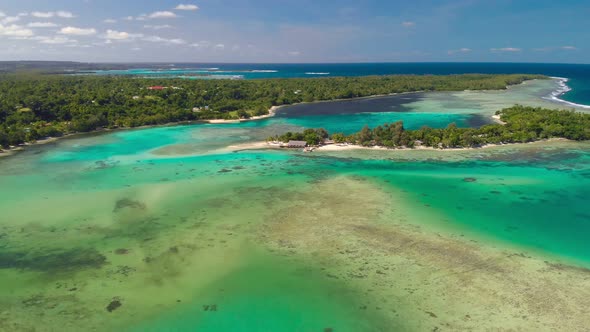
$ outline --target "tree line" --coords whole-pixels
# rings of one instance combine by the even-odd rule
[[[432,128],[425,126],[416,130],[406,130],[402,121],[382,125],[371,129],[367,125],[358,132],[350,135],[339,133],[329,134],[325,129],[307,129],[300,133],[288,133],[278,136],[268,138],[274,140],[285,142],[293,139],[304,140],[310,145],[319,145],[329,136],[335,143],[347,143],[365,146],[381,146],[389,148],[412,148],[417,145],[440,148],[459,148],[478,147],[488,144],[524,143],[553,138],[562,138],[579,141],[584,140],[590,140],[590,114],[583,113],[567,110],[554,110],[517,105],[496,112],[503,124],[493,124],[485,125],[479,128],[459,128],[453,123],[444,128]]]
[[[504,89],[508,86],[532,79],[546,78],[539,75],[491,75],[477,74],[438,76],[420,76],[412,75],[286,79],[240,80],[214,80],[164,79],[130,77],[78,75],[45,75],[33,72],[20,72],[16,74],[0,74],[0,146],[6,147],[49,137],[57,137],[68,133],[88,132],[103,128],[133,127],[187,121],[214,119],[237,119],[266,114],[271,106],[326,100],[342,99],[384,94],[420,91],[450,91]],[[148,89],[152,86],[163,86],[161,90]]]

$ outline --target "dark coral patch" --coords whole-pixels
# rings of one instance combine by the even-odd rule
[[[119,248],[119,249],[114,250],[115,254],[120,255],[125,255],[129,253],[129,249],[123,248]]]
[[[6,252],[0,253],[0,268],[8,268],[25,269],[49,272],[54,272],[75,270],[91,268],[99,268],[107,263],[106,257],[100,253],[95,249],[77,248],[65,251],[47,251],[30,253],[18,252]]]
[[[114,300],[110,302],[106,308],[106,309],[108,312],[112,312],[122,306],[122,303],[118,300]]]
[[[146,209],[146,205],[144,203],[130,199],[126,198],[125,198],[117,200],[113,212],[117,212],[122,209],[127,208],[137,209],[140,210],[144,210]]]

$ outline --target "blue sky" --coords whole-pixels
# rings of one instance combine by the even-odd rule
[[[553,62],[590,63],[590,0],[551,1],[541,0],[468,0],[446,1],[422,0],[403,1],[369,0],[182,0],[178,1],[158,0],[0,0],[0,60],[62,60],[85,61],[244,62],[299,62],[450,61]]]

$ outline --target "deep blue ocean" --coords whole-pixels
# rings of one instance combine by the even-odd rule
[[[590,64],[551,64],[529,63],[366,63],[340,64],[271,64],[175,63],[173,64],[134,64],[127,70],[97,71],[97,75],[133,75],[151,77],[179,77],[199,79],[233,78],[238,79],[287,78],[378,75],[407,74],[423,75],[427,74],[440,75],[474,73],[507,74],[513,73],[540,74],[568,79],[567,85],[555,95],[563,100],[573,103],[585,105],[590,105]]]

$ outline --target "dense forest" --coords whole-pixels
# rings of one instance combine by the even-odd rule
[[[146,78],[49,75],[21,72],[17,74],[5,74],[0,76],[0,146],[7,147],[48,137],[55,137],[70,133],[93,131],[102,128],[132,127],[208,119],[235,119],[267,114],[270,106],[325,100],[360,97],[373,95],[417,91],[448,91],[504,89],[509,85],[518,84],[526,80],[545,77],[537,75],[483,75],[477,74],[442,76],[389,76],[289,79],[245,80],[199,80],[177,79],[150,79]]]
[[[504,109],[496,113],[504,124],[496,124],[486,125],[479,128],[459,128],[454,124],[450,124],[447,128],[439,129],[424,127],[417,130],[405,130],[401,121],[376,127],[372,129],[366,126],[356,133],[346,136],[340,133],[334,133],[330,137],[337,143],[348,143],[366,146],[381,146],[391,148],[415,147],[417,145],[440,148],[454,148],[477,147],[488,144],[523,143],[552,138],[563,138],[573,140],[590,140],[590,114],[564,110],[553,110],[516,105],[510,108]],[[276,140],[284,142],[291,140],[304,140],[310,145],[318,145],[330,136],[325,129],[307,129],[299,133],[288,133],[275,137],[270,137],[269,140]]]

